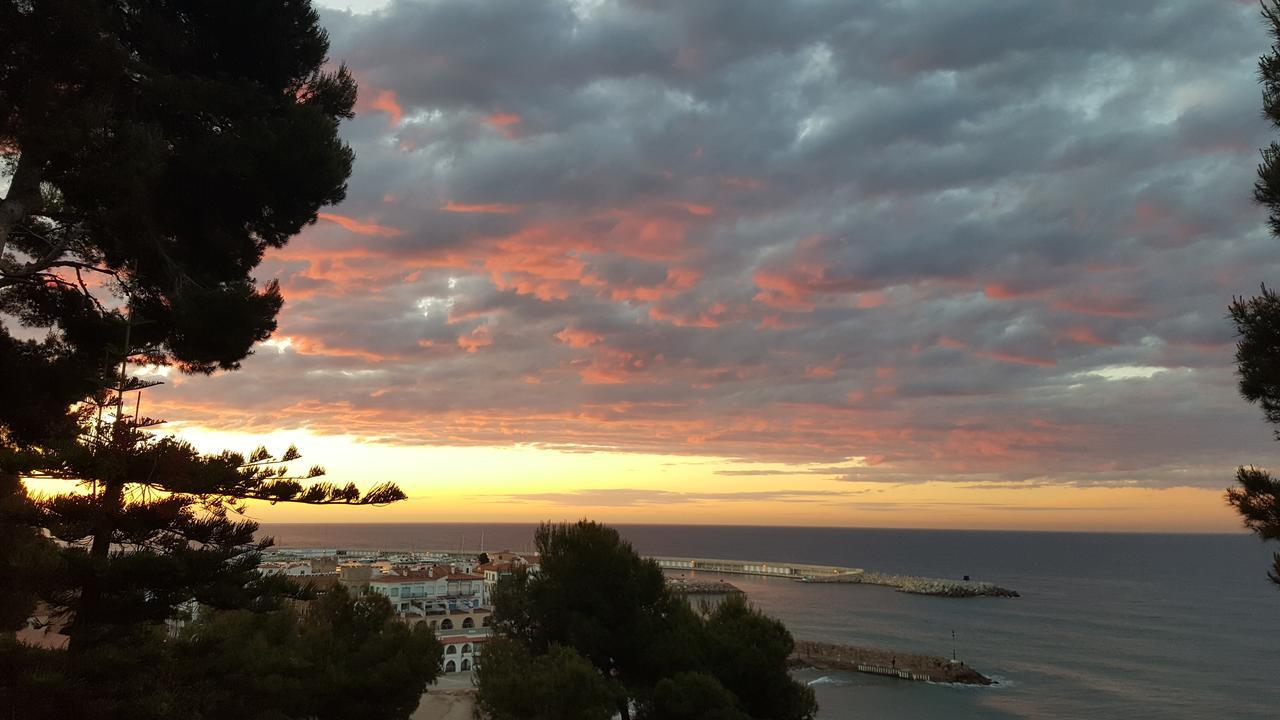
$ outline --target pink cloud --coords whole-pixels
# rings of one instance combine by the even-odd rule
[[[372,100],[365,106],[369,109],[386,113],[388,120],[388,128],[392,129],[398,126],[402,119],[404,112],[394,91],[389,89],[383,89],[377,91]]]
[[[327,212],[319,212],[316,216],[320,219],[332,222],[351,232],[362,235],[367,235],[387,237],[395,237],[403,234],[402,229],[381,225],[375,222],[360,221],[343,215]]]

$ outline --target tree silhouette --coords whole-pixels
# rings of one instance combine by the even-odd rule
[[[1239,335],[1236,358],[1240,378],[1239,389],[1244,399],[1261,407],[1266,421],[1276,427],[1276,437],[1280,440],[1280,297],[1264,285],[1259,295],[1251,298],[1236,298],[1229,307],[1229,313]],[[1262,469],[1243,466],[1237,469],[1236,485],[1227,491],[1227,500],[1243,517],[1245,526],[1264,540],[1280,540],[1280,481]],[[1268,0],[1262,6],[1262,14],[1273,40],[1270,51],[1259,58],[1259,76],[1263,89],[1263,111],[1274,127],[1280,128],[1280,1]],[[1255,190],[1255,200],[1268,209],[1271,234],[1280,237],[1280,143],[1273,142],[1262,153]],[[1276,553],[1270,579],[1280,586],[1280,553]]]
[[[786,662],[794,643],[785,626],[738,601],[725,602],[705,619],[667,589],[662,572],[654,561],[641,558],[615,529],[584,520],[573,524],[541,524],[534,537],[541,559],[537,575],[518,571],[500,580],[493,594],[495,633],[522,650],[504,650],[498,667],[485,667],[492,660],[489,647],[480,663],[480,694],[488,699],[486,709],[503,717],[542,717],[527,713],[520,689],[526,675],[547,670],[543,659],[553,652],[572,651],[573,656],[593,666],[600,681],[615,689],[617,714],[628,719],[634,706],[640,719],[675,717],[756,718],[775,720],[809,720],[818,709],[812,691],[789,678]]]
[[[253,345],[273,333],[282,298],[274,281],[259,288],[251,274],[269,248],[280,247],[315,218],[318,208],[344,198],[354,154],[338,137],[338,122],[351,116],[357,88],[347,69],[327,64],[328,38],[308,0],[247,0],[243,2],[126,2],[122,0],[46,0],[0,4],[0,175],[9,179],[0,213],[0,377],[15,378],[0,409],[0,442],[41,441],[55,433],[72,433],[66,409],[110,382],[103,365],[105,349],[119,343],[118,320],[126,315],[148,319],[134,330],[133,345],[152,363],[171,364],[188,373],[235,368]],[[15,335],[6,324],[13,319],[30,330]]]
[[[160,421],[139,414],[141,391],[157,384],[129,375],[128,355],[120,361],[116,382],[87,404],[81,437],[67,446],[33,452],[26,476],[74,481],[82,491],[37,498],[38,522],[60,543],[67,572],[63,585],[46,588],[43,597],[56,619],[65,619],[73,650],[99,641],[124,639],[139,628],[172,619],[180,606],[192,602],[215,608],[269,608],[293,588],[284,578],[257,575],[261,551],[272,544],[270,539],[254,541],[257,523],[236,517],[250,500],[315,504],[382,505],[404,499],[404,493],[392,483],[379,484],[362,494],[354,484],[340,486],[321,481],[325,470],[317,465],[297,474],[289,469],[301,456],[293,446],[277,457],[262,447],[247,456],[231,452],[204,455],[185,442],[147,432]],[[138,398],[130,409],[129,396]]]

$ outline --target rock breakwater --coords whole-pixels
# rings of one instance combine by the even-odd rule
[[[862,583],[892,587],[906,593],[947,597],[1018,597],[1021,595],[1016,591],[987,582],[928,578],[886,574],[870,572],[861,573]]]
[[[996,682],[960,662],[956,662],[939,657],[913,653],[803,640],[797,640],[792,655],[792,664],[824,669],[875,674],[909,680],[975,685],[992,685]]]

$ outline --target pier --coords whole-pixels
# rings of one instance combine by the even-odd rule
[[[797,580],[804,579],[811,581],[820,579],[825,582],[859,582],[852,577],[863,574],[863,569],[832,566],[775,562],[730,560],[722,559],[694,558],[651,556],[663,570],[684,570],[775,577],[783,577]]]
[[[988,582],[931,578],[870,572],[861,568],[748,560],[651,556],[663,570],[708,572],[785,578],[801,582],[862,584],[889,587],[905,593],[947,597],[1018,597],[1020,593]]]

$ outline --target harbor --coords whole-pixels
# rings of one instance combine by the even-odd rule
[[[783,578],[805,583],[839,583],[884,586],[906,593],[944,597],[1020,597],[1018,592],[992,583],[972,580],[966,575],[960,580],[880,573],[852,567],[745,560],[651,556],[664,571],[675,572],[687,571]]]

